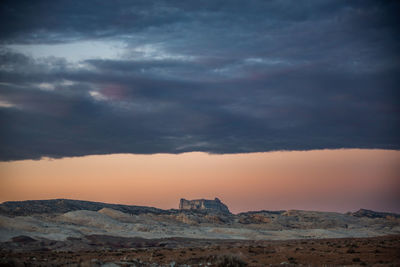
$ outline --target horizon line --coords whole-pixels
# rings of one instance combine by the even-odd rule
[[[0,205],[11,202],[19,202],[40,201],[63,200],[77,201],[97,203],[114,205],[131,206],[153,208],[165,211],[174,210],[182,210],[178,208],[173,208],[165,209],[153,206],[145,206],[132,204],[120,203],[114,203],[98,201],[94,201],[85,199],[60,198],[51,198],[49,199],[36,199],[16,200],[4,201],[0,203]],[[271,210],[267,209],[255,210],[249,210],[236,213],[230,212],[232,214],[237,215],[242,213],[255,212],[261,212],[266,211],[270,212],[285,211],[301,211],[320,212],[335,213],[344,214],[357,212],[361,210],[365,210],[370,211],[382,213],[390,213],[400,215],[400,213],[392,211],[388,211],[376,210],[365,208],[359,208],[359,210],[342,212],[329,210],[325,210],[303,209],[285,209]],[[205,200],[209,200],[210,199],[202,198]],[[196,199],[190,199],[193,200],[198,200]],[[223,202],[225,205],[227,204]]]

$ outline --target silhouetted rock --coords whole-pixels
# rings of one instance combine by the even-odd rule
[[[227,206],[221,202],[217,197],[213,200],[200,199],[194,200],[187,200],[182,198],[180,201],[179,208],[181,210],[202,210],[219,212],[224,213],[229,213],[230,215],[230,212]]]

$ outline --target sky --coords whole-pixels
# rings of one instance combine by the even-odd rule
[[[104,161],[128,157],[145,159],[163,157],[185,162],[186,157],[198,156],[197,165],[186,179],[196,181],[195,168],[202,169],[211,159],[236,157],[244,162],[248,159],[278,157],[279,153],[302,155],[312,161],[317,153],[341,153],[345,159],[355,148],[358,154],[376,155],[378,166],[400,149],[400,16],[400,3],[396,1],[372,1],[310,0],[299,3],[285,0],[275,1],[221,1],[215,0],[193,1],[162,0],[110,1],[95,0],[81,1],[5,1],[0,4],[0,179],[15,191],[15,195],[0,196],[3,200],[24,198],[17,178],[11,179],[17,165],[20,179],[30,179],[39,185],[66,180],[61,172],[47,171],[48,158],[58,162],[83,161],[69,179],[95,179],[84,176],[87,160]],[[373,183],[400,180],[395,164],[389,160],[386,175],[377,171]],[[51,188],[30,197],[57,196]],[[284,157],[280,165],[282,173],[293,163]],[[182,176],[169,176],[171,186],[177,186]],[[367,161],[356,164],[360,170],[368,169]],[[340,174],[351,178],[351,171],[344,167]],[[132,183],[141,179],[132,168]],[[46,171],[36,178],[31,174],[42,169]],[[395,210],[397,198],[386,206]],[[337,204],[325,204],[332,208],[342,210]],[[269,179],[257,182],[262,185],[271,178],[266,169]],[[293,171],[290,178],[300,180]],[[386,207],[377,202],[369,206]],[[243,167],[238,173],[252,171]],[[139,202],[149,198],[131,198]],[[229,179],[226,172],[219,179]],[[35,163],[34,172],[28,163]],[[282,186],[289,181],[281,179]],[[187,195],[205,195],[196,192]],[[238,203],[237,210],[244,209]]]
[[[164,154],[146,155],[124,154],[102,155],[57,159],[27,160],[12,162],[0,162],[0,168],[3,177],[0,188],[0,201],[64,198],[159,207],[164,209],[178,208],[180,198],[193,199],[204,198],[209,199],[220,198],[234,213],[252,210],[284,210],[293,209],[346,212],[364,208],[381,211],[400,212],[400,180],[398,175],[400,171],[400,152],[391,150],[345,149],[339,150],[285,151],[238,154],[217,154],[211,155],[201,152],[194,152],[179,154]]]

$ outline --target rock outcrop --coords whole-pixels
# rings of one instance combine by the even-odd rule
[[[227,206],[221,202],[217,197],[213,200],[202,199],[192,200],[187,200],[182,198],[180,201],[179,208],[181,210],[200,210],[218,212],[225,213],[229,213],[230,215],[230,212]]]

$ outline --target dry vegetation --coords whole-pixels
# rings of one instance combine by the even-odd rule
[[[248,266],[285,265],[304,265],[319,266],[323,265],[388,266],[400,266],[400,236],[389,236],[369,238],[354,238],[272,241],[233,241],[191,240],[179,239],[172,242],[158,240],[154,241],[130,243],[134,247],[126,248],[118,247],[127,243],[130,239],[122,239],[119,244],[115,238],[110,241],[104,236],[92,236],[91,248],[82,250],[76,247],[72,250],[50,250],[45,247],[36,246],[36,251],[27,251],[22,248],[30,242],[21,238],[13,242],[15,246],[13,251],[9,251],[4,246],[0,253],[1,266],[52,266],[69,264],[69,266],[99,266],[103,265],[116,266],[111,263],[121,266]]]

